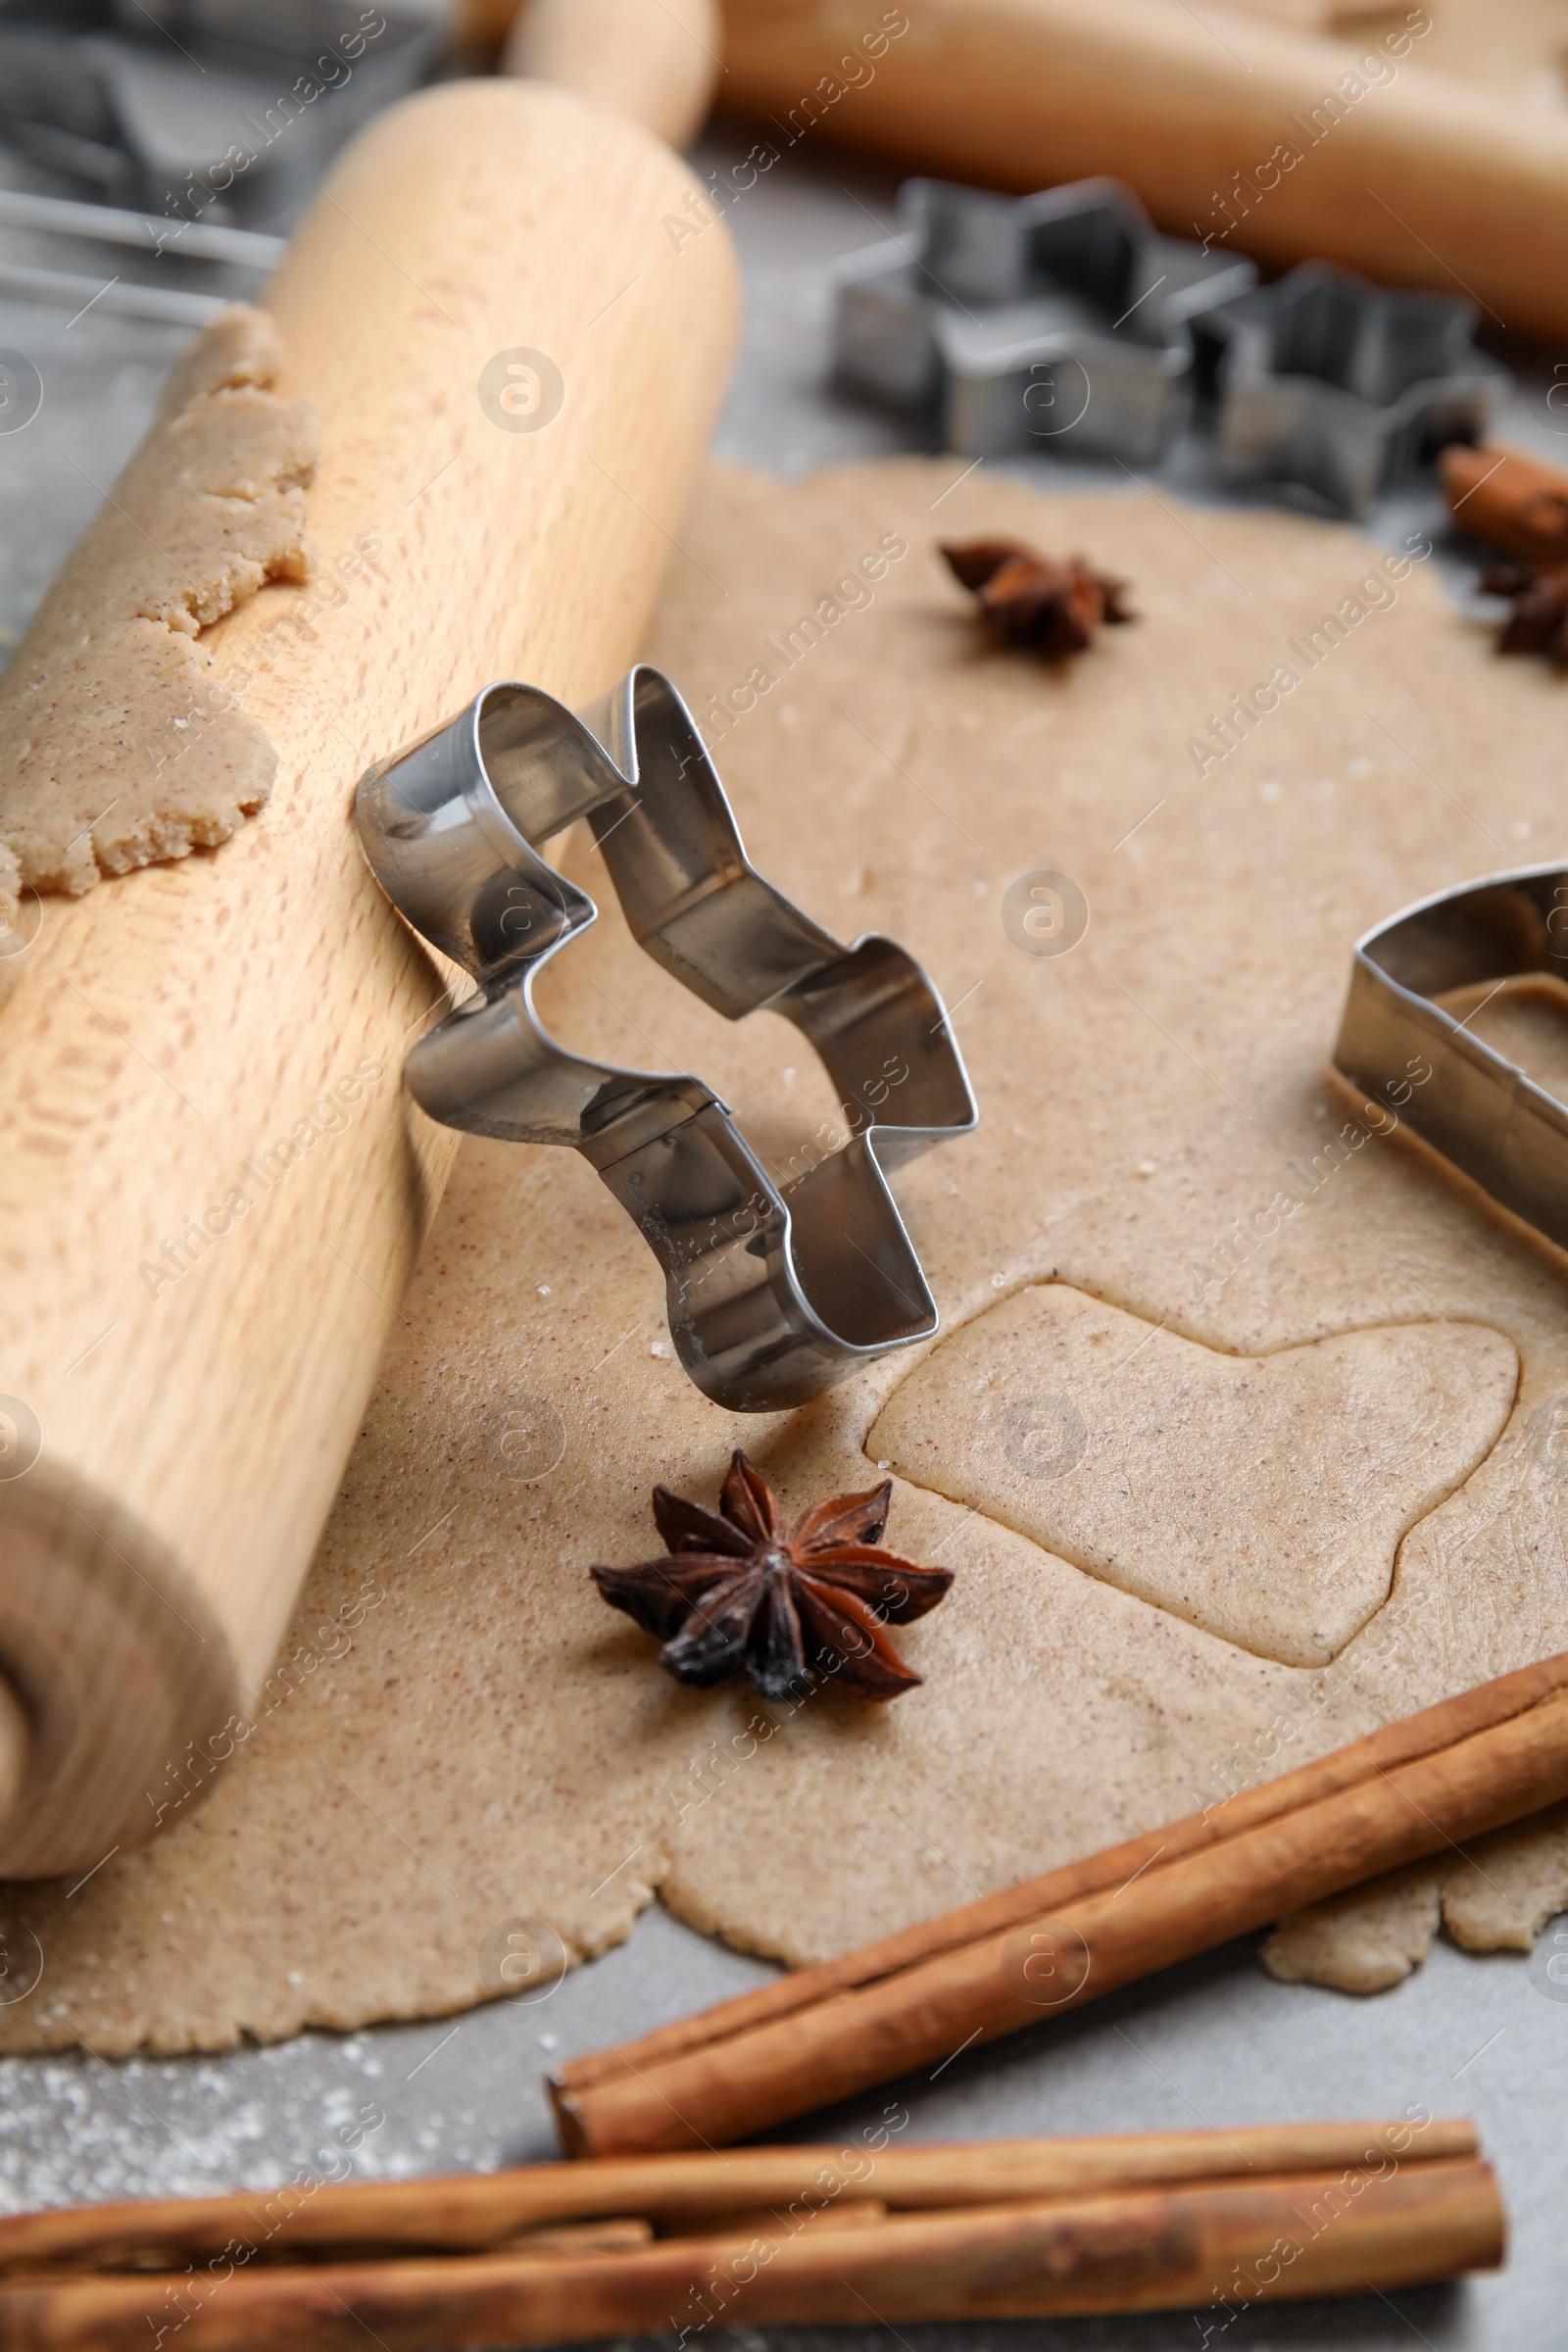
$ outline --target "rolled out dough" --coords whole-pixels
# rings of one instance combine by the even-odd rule
[[[498,1991],[510,1936],[588,1953],[621,1936],[655,1892],[686,1920],[793,1962],[829,1954],[1174,1816],[1567,1642],[1568,1294],[1562,1265],[1396,1135],[1364,1133],[1324,1074],[1357,933],[1413,898],[1507,861],[1561,854],[1561,686],[1543,666],[1500,662],[1419,563],[1391,594],[1381,556],[1351,529],[1280,515],[1180,511],[1139,491],[1048,497],[947,460],[845,468],[795,486],[716,467],[688,516],[650,649],[703,712],[731,710],[715,749],[756,864],[839,937],[884,928],[924,958],[948,999],[981,1104],[981,1126],[897,1179],[950,1336],[882,1361],[803,1412],[746,1421],[709,1406],[671,1358],[656,1263],[589,1168],[568,1152],[465,1144],[278,1673],[224,1739],[237,1751],[204,1802],[205,1761],[170,1759],[161,1838],[75,1887],[5,1889],[7,1933],[37,1936],[42,1980],[0,2013],[0,2045],[174,2049],[454,2009]],[[868,1482],[867,1440],[1056,1286],[1062,1310],[1149,1340],[1148,1357],[1225,1381],[1329,1341],[1317,1363],[1406,1365],[1408,1378],[1352,1392],[1406,1456],[1374,1480],[1350,1609],[1321,1620],[1322,1559],[1281,1572],[1279,1433],[1216,1412],[1202,1467],[1206,1494],[1169,1557],[1280,1650],[1325,1629],[1330,1663],[1291,1664],[1215,1631],[1152,1575],[1141,1592],[1047,1547],[1085,1541],[1045,1505],[1027,1530],[956,1421],[941,1483],[896,1475],[888,1543],[959,1573],[945,1603],[900,1639],[925,1685],[883,1708],[829,1691],[790,1711],[738,1685],[694,1693],[659,1671],[653,1642],[597,1600],[586,1567],[648,1555],[652,1482],[711,1500],[732,1446],[745,1444],[791,1509]],[[835,1115],[798,1033],[766,1014],[729,1028],[638,955],[580,844],[602,920],[551,967],[542,1004],[557,1033],[596,1055],[703,1072],[780,1166]],[[1142,619],[1054,669],[990,649],[933,550],[937,535],[1015,534],[1129,578]],[[1321,618],[1361,612],[1243,745],[1199,772],[1186,745]],[[1071,953],[1028,953],[1003,918],[1008,889],[1043,872],[1071,877],[1090,913]],[[1348,1429],[1343,1386],[1302,1387],[1291,1438],[1300,1481],[1342,1482],[1371,1422]],[[1101,1428],[1158,1407],[1137,1360],[1107,1375]],[[1158,1558],[1158,1515],[1101,1489],[1140,1559]],[[1456,1335],[1477,1335],[1473,1394],[1445,1370]],[[1297,1545],[1323,1533],[1317,1501],[1288,1502]]]
[[[1400,1981],[1428,1955],[1441,1925],[1461,1947],[1481,1951],[1509,1950],[1529,1952],[1545,1922],[1568,1907],[1568,1805],[1559,1805],[1474,1843],[1465,1856],[1413,1866],[1283,1921],[1262,1945],[1263,1964],[1284,1981],[1307,1981],[1353,1992],[1380,1991]]]
[[[1519,1367],[1512,1347],[1487,1325],[1416,1323],[1354,1331],[1258,1356],[1219,1353],[1058,1282],[1014,1294],[948,1339],[900,1388],[869,1433],[868,1447],[904,1477],[979,1508],[1081,1568],[1260,1655],[1298,1666],[1327,1665],[1389,1596],[1399,1538],[1454,1490],[1494,1446],[1513,1404]]]

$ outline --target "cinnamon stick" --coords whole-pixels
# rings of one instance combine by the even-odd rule
[[[1544,568],[1568,564],[1568,474],[1517,454],[1493,447],[1478,449],[1455,445],[1444,450],[1439,461],[1443,486],[1453,516],[1465,530],[1525,562]]]
[[[247,2262],[352,2248],[387,2253],[483,2251],[570,2226],[639,2217],[662,2230],[729,2234],[728,2219],[741,2211],[835,2213],[863,2203],[914,2211],[1025,2201],[1113,2187],[1381,2167],[1394,2157],[1429,2161],[1475,2158],[1475,2128],[1464,2119],[1430,2119],[1418,2129],[1396,2118],[914,2146],[808,2145],[534,2165],[488,2174],[387,2181],[351,2181],[194,2198],[142,2199],[0,2217],[0,2282],[21,2271],[181,2266],[238,2244]]]
[[[563,2142],[570,2153],[597,2155],[724,2143],[949,2056],[971,2041],[1018,2029],[1391,1870],[1518,1819],[1568,1794],[1568,1652],[1448,1699],[1223,1804],[1074,1863],[619,2046],[567,2061],[549,2082]]]
[[[287,2342],[294,2352],[361,2352],[368,2334],[389,2352],[549,2344],[656,2329],[692,2331],[712,2323],[765,2325],[1047,2316],[1236,2305],[1428,2282],[1500,2262],[1506,2224],[1494,2176],[1487,2164],[1465,2160],[1211,2184],[1129,2188],[1044,2203],[892,2216],[878,2228],[844,2232],[804,2228],[746,2238],[682,2238],[593,2259],[528,2259],[503,2253],[293,2269],[241,2268],[233,2257],[177,2278],[121,2276],[0,2283],[0,2347],[5,2352],[142,2352],[172,2334],[182,2352],[247,2352],[259,2342]]]

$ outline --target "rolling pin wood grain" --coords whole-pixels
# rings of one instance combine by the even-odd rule
[[[717,0],[526,0],[512,28],[503,57],[503,71],[572,90],[592,103],[641,122],[675,148],[686,146],[707,118],[720,71]]]
[[[266,588],[226,624],[215,658],[279,754],[271,803],[221,849],[105,882],[78,903],[50,900],[0,1018],[0,1389],[37,1418],[42,1451],[24,1475],[0,1478],[0,1666],[26,1723],[26,1759],[0,1827],[0,1870],[23,1877],[83,1870],[142,1840],[243,1742],[361,1419],[381,1349],[456,1146],[400,1093],[401,1058],[444,983],[369,881],[350,820],[353,786],[366,764],[451,715],[491,677],[523,675],[575,705],[610,683],[632,658],[724,379],[736,307],[734,260],[721,227],[676,254],[661,220],[690,194],[689,172],[646,132],[532,83],[450,84],[392,109],[345,153],[265,297],[290,352],[284,392],[318,404],[324,452],[308,512],[322,586]],[[176,1279],[139,1271],[183,1235]],[[0,1794],[17,1747],[0,1701]]]
[[[1559,263],[1568,228],[1568,118],[1422,65],[1419,7],[1352,41],[1322,38],[1227,9],[1221,27],[1169,0],[912,0],[852,20],[833,0],[724,0],[725,104],[800,138],[836,140],[884,153],[919,171],[1021,191],[1105,172],[1130,182],[1161,228],[1282,266],[1317,256],[1385,282],[1475,297],[1489,325],[1549,338],[1568,334],[1568,284]]]

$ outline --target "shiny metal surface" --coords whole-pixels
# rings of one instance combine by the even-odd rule
[[[278,265],[286,246],[283,239],[183,219],[156,218],[104,206],[0,187],[0,228],[142,249],[157,257],[172,246],[182,262],[220,264],[266,273]],[[204,325],[231,297],[113,276],[106,284],[101,278],[0,258],[0,289],[68,308],[78,317],[95,306],[122,316],[176,324]]]
[[[1568,1019],[1568,866],[1548,863],[1498,874],[1419,902],[1365,935],[1356,945],[1349,992],[1334,1055],[1336,1068],[1370,1094],[1390,1102],[1410,1127],[1506,1206],[1560,1246],[1568,1247],[1568,1107],[1467,1026],[1484,1004],[1514,983],[1561,1002],[1555,1008]],[[1461,992],[1462,1012],[1441,1001]],[[1479,988],[1486,992],[1473,1006],[1463,1002]]]
[[[381,888],[417,932],[480,986],[408,1055],[406,1082],[429,1116],[471,1134],[577,1149],[636,1222],[665,1272],[668,1325],[684,1369],[710,1398],[734,1410],[770,1411],[800,1403],[846,1377],[863,1360],[935,1332],[938,1314],[885,1177],[905,1160],[976,1123],[973,1098],[940,1000],[920,965],[891,940],[871,934],[842,948],[753,870],[697,726],[667,677],[643,663],[584,713],[574,714],[536,687],[505,682],[488,686],[456,720],[367,772],[356,800],[362,843]],[[544,861],[540,844],[588,817],[634,937],[659,965],[729,1020],[765,1006],[791,1020],[816,1051],[839,1096],[851,1140],[781,1187],[764,1171],[720,1100],[700,1078],[631,1070],[570,1054],[546,1032],[532,998],[544,962],[596,918],[592,900]]]
[[[166,225],[198,220],[211,228],[284,227],[297,217],[337,148],[371,113],[426,80],[443,57],[450,0],[386,0],[385,8],[360,9],[357,0],[0,0],[0,145],[35,170],[63,179],[71,198],[90,193],[110,207],[144,210]]]
[[[0,261],[0,290],[22,298],[50,303],[80,317],[88,308],[100,308],[115,315],[164,323],[199,327],[209,322],[224,306],[226,297],[202,295],[171,287],[152,287],[131,281],[105,285],[101,279],[51,270]]]
[[[1221,471],[1234,481],[1271,479],[1298,482],[1339,507],[1357,514],[1399,473],[1446,443],[1479,441],[1512,378],[1473,345],[1477,306],[1446,295],[1385,290],[1327,264],[1306,263],[1276,283],[1208,312],[1196,329],[1214,383],[1216,447]]]
[[[847,259],[836,272],[835,360],[840,384],[876,400],[915,408],[931,419],[953,451],[973,457],[1056,447],[1142,463],[1156,457],[1171,434],[1195,361],[1189,319],[1210,305],[1246,292],[1256,279],[1250,262],[1156,234],[1131,191],[1112,179],[1095,178],[1017,199],[931,179],[907,180],[899,192],[900,235]]]
[[[286,239],[191,220],[172,220],[99,205],[41,195],[23,190],[0,189],[0,226],[16,227],[159,251],[163,245],[176,242],[182,257],[226,263],[267,272],[277,267],[286,249]]]

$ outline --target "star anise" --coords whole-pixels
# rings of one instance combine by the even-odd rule
[[[1507,561],[1489,564],[1480,575],[1479,585],[1484,592],[1508,597],[1512,611],[1499,631],[1497,650],[1502,653],[1546,653],[1559,667],[1568,667],[1568,568],[1555,566],[1539,569],[1526,563]]]
[[[878,1544],[889,1510],[892,1481],[866,1493],[839,1494],[808,1508],[789,1527],[770,1485],[738,1450],[722,1485],[719,1515],[656,1485],[652,1497],[653,1515],[669,1556],[625,1568],[592,1567],[602,1596],[664,1642],[660,1660],[678,1681],[703,1687],[713,1684],[741,1665],[767,1698],[785,1699],[828,1678],[858,1696],[888,1699],[923,1680],[899,1657],[884,1628],[916,1620],[944,1598],[954,1572],[915,1566]]]
[[[1054,562],[1021,542],[999,538],[942,545],[940,550],[958,582],[976,597],[982,616],[1004,643],[1033,652],[1047,660],[1087,649],[1098,626],[1127,622],[1137,617],[1125,604],[1126,582],[1094,571],[1081,556]]]

